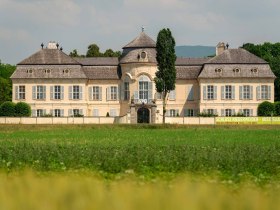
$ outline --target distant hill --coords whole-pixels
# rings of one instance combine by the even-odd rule
[[[211,56],[215,55],[216,51],[216,48],[211,46],[176,46],[175,49],[177,57],[204,57]]]

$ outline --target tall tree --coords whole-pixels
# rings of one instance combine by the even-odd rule
[[[171,32],[169,28],[165,29],[162,29],[159,33],[157,37],[156,47],[157,53],[156,57],[158,65],[158,70],[156,73],[155,83],[157,92],[161,93],[162,94],[163,102],[163,123],[165,123],[166,106],[167,102],[167,94],[171,92],[169,91],[175,90],[176,75],[175,60],[176,62],[175,46],[176,44]]]
[[[6,101],[11,101],[12,99],[12,83],[10,77],[14,71],[15,71],[16,67],[12,65],[0,63],[0,104],[1,104]]]
[[[102,57],[102,55],[99,50],[99,48],[96,44],[92,44],[88,46],[88,51],[87,49],[86,57]]]
[[[79,55],[77,49],[75,49],[71,52],[70,52],[69,56],[72,57],[79,57]]]

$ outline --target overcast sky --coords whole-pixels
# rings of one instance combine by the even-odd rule
[[[199,45],[214,46],[220,41],[228,42],[231,47],[237,47],[247,42],[262,43],[266,41],[275,42],[280,42],[280,0],[274,0],[99,0],[0,0],[0,58],[3,63],[15,64],[39,50],[42,42],[46,44],[50,41],[56,41],[60,43],[67,54],[75,48],[80,53],[85,53],[88,45],[95,42],[103,51],[108,48],[119,50],[139,34],[143,25],[146,29],[146,33],[155,39],[159,30],[167,27],[171,29],[177,45]]]

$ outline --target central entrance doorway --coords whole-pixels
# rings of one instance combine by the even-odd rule
[[[142,107],[143,108],[139,108],[137,112],[137,123],[150,123],[150,113],[149,109]]]

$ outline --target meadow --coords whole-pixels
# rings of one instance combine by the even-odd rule
[[[168,125],[77,125],[73,126],[53,125],[0,125],[0,209],[35,209],[170,209],[279,209],[280,183],[280,133],[279,126],[190,126]]]

